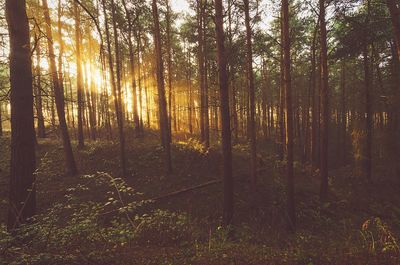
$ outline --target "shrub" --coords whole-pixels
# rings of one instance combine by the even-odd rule
[[[129,186],[121,178],[114,178],[110,175],[105,173],[99,173],[82,177],[83,184],[79,184],[69,189],[64,202],[58,202],[45,212],[32,218],[29,223],[23,226],[11,234],[7,232],[5,226],[0,226],[0,256],[5,258],[4,264],[107,264],[116,254],[123,247],[131,246],[137,244],[148,244],[163,245],[173,242],[183,242],[185,238],[189,241],[191,236],[187,217],[181,214],[160,210],[149,211],[147,206],[152,202],[144,199],[142,195]],[[104,196],[95,196],[91,199],[84,200],[92,194],[100,192]]]

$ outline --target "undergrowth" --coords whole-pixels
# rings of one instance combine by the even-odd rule
[[[65,196],[65,201],[56,203],[44,213],[37,215],[19,229],[11,233],[7,232],[4,224],[0,228],[0,248],[1,264],[107,264],[113,260],[122,247],[136,245],[150,245],[155,246],[178,245],[191,241],[192,233],[187,216],[159,209],[146,212],[145,208],[153,202],[143,199],[142,194],[129,187],[121,178],[114,178],[105,172],[83,176],[80,184],[70,188]],[[92,200],[81,200],[85,196],[100,189],[105,196]]]

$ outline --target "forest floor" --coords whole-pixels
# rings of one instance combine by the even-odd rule
[[[297,229],[295,234],[287,231],[285,208],[285,184],[284,163],[278,161],[271,143],[259,143],[259,171],[257,196],[249,188],[249,167],[248,148],[244,143],[233,146],[234,156],[235,200],[234,237],[228,241],[224,230],[219,227],[222,209],[222,185],[219,183],[157,200],[146,206],[144,212],[159,209],[185,216],[185,236],[173,234],[181,232],[181,224],[172,232],[159,231],[159,235],[144,232],[143,239],[134,243],[114,248],[111,260],[104,260],[103,264],[400,264],[399,247],[396,240],[400,238],[400,201],[399,184],[377,166],[373,182],[366,182],[354,176],[353,169],[349,166],[330,172],[330,203],[320,204],[319,199],[319,180],[317,174],[296,163],[296,185]],[[183,135],[173,141],[173,174],[167,175],[163,173],[162,153],[157,135],[149,131],[144,138],[127,137],[127,152],[129,175],[124,177],[126,183],[149,199],[212,181],[220,178],[220,151],[216,145],[205,151],[199,143]],[[37,205],[39,213],[45,213],[55,204],[64,202],[68,189],[82,183],[81,175],[90,175],[99,172],[106,172],[113,176],[119,176],[118,143],[110,141],[87,142],[85,149],[74,150],[80,172],[80,176],[64,176],[62,148],[58,139],[40,139],[37,149],[37,163],[39,170],[37,177]],[[4,136],[0,141],[0,223],[6,222],[8,185],[9,139]],[[82,194],[81,201],[86,202],[94,198],[107,196],[103,191],[93,188]],[[0,250],[0,264],[10,262],[10,257]],[[102,264],[84,256],[79,264]],[[40,262],[30,262],[28,256],[26,264],[41,264]],[[49,261],[43,264],[53,264]]]

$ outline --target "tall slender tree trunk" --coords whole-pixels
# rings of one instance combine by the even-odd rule
[[[77,173],[77,169],[75,161],[72,150],[68,129],[65,118],[65,105],[63,92],[61,89],[56,66],[56,57],[54,51],[53,45],[53,41],[50,16],[47,0],[42,0],[43,7],[44,11],[44,16],[46,24],[46,30],[48,46],[49,54],[49,58],[50,72],[52,80],[55,99],[55,103],[61,132],[62,136],[63,146],[65,158],[66,168],[66,173],[69,175],[73,175]]]
[[[291,67],[290,49],[291,47],[290,40],[289,9],[289,5],[288,0],[282,0],[282,22],[283,30],[282,28],[283,38],[283,51],[284,79],[286,114],[286,138],[287,160],[287,212],[289,220],[289,226],[291,230],[295,230],[296,226],[295,201],[294,194],[294,179],[293,156],[293,112],[292,108]]]
[[[192,134],[193,134],[193,130],[192,117],[193,119],[192,110],[193,99],[192,96],[192,80],[191,82],[192,77],[191,68],[190,69],[191,61],[191,55],[189,49],[187,52],[187,76],[188,94],[188,103],[187,101],[188,109],[188,125],[189,133]]]
[[[203,105],[204,127],[204,144],[206,148],[209,148],[210,144],[210,134],[209,130],[210,126],[209,113],[209,92],[208,94],[209,86],[208,77],[209,69],[208,71],[209,65],[209,61],[207,58],[207,42],[206,33],[207,31],[206,16],[204,11],[203,35],[203,43],[204,53],[203,51],[204,59],[204,89],[203,94],[204,98],[203,99],[204,103]],[[205,5],[207,5],[207,0],[205,0]]]
[[[110,31],[108,23],[108,16],[106,11],[106,7],[105,0],[102,0],[104,20],[106,32],[106,36],[108,57],[111,82],[113,98],[116,115],[118,130],[120,154],[121,172],[125,177],[127,172],[126,165],[124,137],[123,129],[122,112],[121,112],[119,99],[118,90],[115,78],[113,57],[112,54],[110,35]],[[113,16],[114,16],[115,10],[114,2],[111,2],[111,7]],[[118,51],[118,47],[116,44],[115,50]],[[116,56],[116,60],[118,60],[118,56]],[[116,35],[115,38],[119,38]],[[117,77],[118,78],[118,72]],[[118,61],[117,64],[118,66]]]
[[[399,85],[400,81],[398,75],[399,75],[400,55],[400,12],[399,7],[396,0],[387,0],[387,3],[391,18],[394,36],[396,47],[396,51],[393,60],[395,60],[394,64],[396,65],[395,69],[397,70],[395,74],[395,78],[397,85]],[[393,107],[394,123],[394,128],[392,128],[394,137],[394,139],[400,139],[400,108],[398,107],[400,102],[400,90],[398,86],[395,91],[395,103]],[[394,147],[395,151],[395,156],[397,157],[396,170],[398,178],[400,179],[400,144],[397,140]]]
[[[246,27],[246,43],[247,65],[246,64],[247,72],[247,85],[249,97],[250,116],[249,127],[250,151],[250,166],[251,184],[253,192],[255,192],[257,188],[257,165],[256,134],[255,111],[255,93],[253,71],[253,61],[252,38],[252,31],[250,23],[251,23],[249,7],[249,0],[244,0],[245,23]]]
[[[150,107],[149,84],[150,74],[145,72],[144,73],[144,89],[146,101],[146,121],[147,127],[149,130],[151,126],[150,111]],[[139,104],[142,106],[142,103]],[[143,123],[142,126],[143,128]]]
[[[155,50],[157,69],[157,85],[158,91],[159,113],[159,117],[161,136],[165,154],[165,164],[167,173],[172,172],[171,153],[171,141],[169,132],[168,119],[168,115],[167,110],[165,93],[164,74],[164,67],[162,55],[161,39],[159,17],[158,13],[157,0],[152,0],[152,10],[154,25],[154,36]]]
[[[318,157],[317,159],[318,153],[319,146],[318,141],[318,127],[319,115],[317,101],[317,95],[320,93],[317,93],[317,88],[316,77],[317,79],[316,70],[316,47],[318,27],[318,21],[317,21],[313,36],[312,48],[311,55],[311,72],[310,76],[311,80],[311,105],[312,111],[311,116],[312,114],[311,127],[311,163],[313,168],[317,168],[318,164]]]
[[[329,122],[330,118],[329,111],[329,98],[328,75],[327,48],[327,35],[325,15],[326,13],[325,4],[325,0],[319,0],[320,12],[320,40],[321,56],[320,60],[321,96],[321,125],[320,132],[321,130],[320,149],[320,172],[321,176],[320,197],[321,201],[326,201],[328,194],[328,152]]]
[[[342,59],[341,80],[341,95],[340,104],[341,112],[340,110],[341,116],[340,120],[341,130],[341,136],[340,143],[341,149],[340,153],[341,155],[340,159],[341,165],[345,165],[347,160],[346,158],[347,154],[346,146],[347,126],[347,119],[346,98],[346,63],[345,59]]]
[[[227,65],[225,49],[225,43],[224,45],[225,38],[223,24],[223,9],[222,0],[214,0],[215,8],[215,14],[216,36],[217,46],[218,72],[218,76],[220,93],[222,128],[222,143],[223,165],[223,184],[224,188],[223,211],[223,216],[222,221],[224,226],[228,226],[232,223],[234,207],[233,195],[234,185],[232,171],[232,158],[231,135],[230,121],[229,98],[229,92],[227,72]]]
[[[205,79],[205,68],[204,55],[205,51],[204,44],[204,32],[203,28],[205,23],[204,18],[205,9],[204,0],[197,0],[197,16],[198,16],[197,20],[198,26],[197,24],[198,30],[198,54],[199,76],[199,84],[200,106],[200,136],[201,142],[205,143],[204,112],[204,101]]]
[[[365,118],[366,140],[365,158],[364,165],[365,176],[367,180],[371,180],[372,176],[372,131],[373,127],[372,120],[372,113],[371,90],[370,86],[371,82],[371,76],[369,54],[369,49],[367,44],[363,51],[364,61],[364,71],[365,93],[365,111],[366,115]]]
[[[262,92],[262,128],[265,141],[266,140],[267,140],[269,136],[270,122],[270,114],[268,105],[267,92],[268,87],[267,72],[267,64],[265,60],[263,58],[262,65],[262,69],[261,71],[263,83]]]
[[[123,114],[123,108],[121,84],[121,74],[120,59],[121,61],[120,52],[117,24],[116,11],[114,0],[111,0],[112,21],[113,27],[115,52],[116,70],[116,88],[115,95],[117,99],[116,104],[116,111],[118,128],[118,132],[120,145],[119,144],[120,150],[121,170],[123,175],[126,176],[127,172],[126,162],[125,145],[124,125],[123,122],[124,121]]]
[[[80,21],[80,11],[78,5],[76,1],[74,1],[74,8],[75,30],[76,58],[77,78],[76,76],[77,82],[77,97],[78,119],[78,148],[83,148],[84,146],[83,118],[83,113],[84,109],[83,106],[83,84],[82,69],[81,48],[81,44]]]
[[[0,137],[4,136],[3,135],[3,125],[2,110],[2,103],[0,100]]]
[[[167,60],[168,82],[168,121],[169,129],[168,133],[172,136],[172,117],[173,113],[172,109],[173,97],[173,91],[172,80],[173,76],[172,69],[172,49],[171,44],[172,46],[171,19],[171,10],[169,0],[166,0],[166,12],[165,16],[166,22],[166,35],[167,39],[166,43],[167,55]],[[171,136],[169,136],[169,139],[171,139]],[[176,131],[176,126],[174,130]]]
[[[97,111],[96,104],[96,94],[95,89],[94,78],[90,78],[90,84],[88,84],[87,89],[87,99],[89,111],[90,134],[90,138],[94,141],[96,140],[97,136],[97,128],[96,109]],[[89,48],[89,55],[90,57],[88,61],[90,66],[89,69],[90,72],[93,73],[93,61],[90,59],[94,57],[94,56],[92,48],[93,42],[93,40],[91,36],[89,36],[88,44]],[[90,31],[90,27],[88,27],[87,29],[88,33]]]
[[[278,139],[279,145],[278,143],[279,160],[283,161],[284,160],[285,148],[285,104],[286,106],[285,97],[284,76],[284,51],[283,47],[281,47],[280,52],[280,81],[279,102],[279,141]],[[283,19],[281,16],[281,43],[283,43],[284,42],[283,37],[284,36],[283,31]]]
[[[29,24],[26,12],[26,0],[6,0],[6,17],[10,41],[10,68],[11,96],[10,100],[11,106],[11,151],[10,174],[9,204],[8,213],[8,230],[13,230],[35,214],[36,208],[36,196],[35,177],[34,172],[36,168],[35,149],[35,138],[33,104],[33,87],[32,66],[30,50]]]
[[[365,40],[364,51],[363,49],[364,65],[364,71],[365,93],[365,108],[366,114],[365,118],[366,140],[366,150],[365,156],[364,167],[365,173],[367,180],[371,180],[372,176],[372,135],[373,125],[372,108],[371,91],[371,87],[373,71],[371,71],[371,63],[373,56],[369,57],[370,49],[370,45],[369,41]],[[365,23],[368,27],[370,24],[370,20],[371,4],[370,0],[366,0],[367,10],[367,15]]]
[[[123,0],[122,2],[124,7],[128,23],[128,42],[129,50],[130,66],[132,82],[132,98],[133,98],[132,102],[134,126],[137,136],[140,132],[140,125],[138,112],[137,91],[136,85],[135,70],[134,49],[132,40],[133,28],[133,23],[132,19],[131,14],[127,8],[126,1],[127,0]]]
[[[34,90],[35,94],[35,100],[37,119],[37,134],[38,138],[45,138],[45,127],[43,111],[42,91],[41,72],[41,68],[40,64],[41,54],[40,39],[38,38],[35,40],[37,41],[36,52],[36,89]]]
[[[143,102],[142,83],[142,70],[140,58],[141,56],[141,29],[139,24],[139,27],[137,31],[137,37],[136,35],[137,40],[138,60],[138,78],[139,98],[139,112],[140,130],[140,134],[144,133],[143,132],[143,107],[142,100]],[[148,122],[148,127],[150,127],[150,125]]]

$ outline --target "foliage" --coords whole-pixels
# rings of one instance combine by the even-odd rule
[[[192,138],[191,138],[186,141],[181,141],[177,143],[178,148],[182,150],[189,150],[193,152],[196,152],[203,155],[206,155],[208,152],[207,148],[204,147],[204,143],[203,145],[199,140]]]
[[[382,221],[379,217],[375,217],[367,220],[363,223],[360,233],[366,248],[372,253],[377,254],[383,253],[394,254],[399,254],[400,249],[397,243],[397,241],[390,228],[387,224]]]
[[[164,210],[151,210],[147,208],[152,202],[143,199],[141,194],[132,189],[121,178],[114,178],[110,175],[105,173],[98,173],[94,175],[82,176],[82,183],[68,189],[64,202],[58,202],[45,212],[34,217],[30,222],[19,229],[9,234],[3,225],[0,230],[0,251],[5,258],[4,264],[72,264],[93,263],[100,264],[109,262],[124,247],[138,244],[142,245],[161,245],[182,243],[190,240],[191,234],[186,216]],[[84,198],[97,191],[101,191],[103,196],[99,198],[86,200]]]

